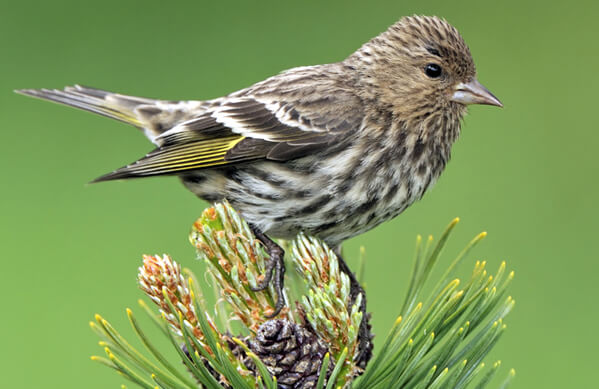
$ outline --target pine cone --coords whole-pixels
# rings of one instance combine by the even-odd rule
[[[323,359],[328,350],[327,346],[312,332],[301,326],[282,319],[268,320],[259,327],[256,337],[248,342],[249,347],[262,361],[267,367],[272,375],[276,376],[279,388],[284,389],[305,389],[315,387],[319,377],[319,373]],[[334,364],[331,360],[327,377],[331,372]]]

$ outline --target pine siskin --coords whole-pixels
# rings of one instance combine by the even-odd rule
[[[83,109],[131,124],[140,129],[158,147],[139,160],[95,180],[99,181],[170,174],[179,176],[186,187],[208,202],[226,199],[239,210],[271,252],[271,264],[261,286],[265,289],[275,272],[275,286],[280,291],[283,277],[282,250],[266,237],[291,238],[301,231],[321,238],[332,247],[339,247],[342,242],[398,215],[421,196],[438,178],[450,157],[451,146],[460,133],[460,123],[468,104],[502,105],[476,78],[475,66],[468,47],[456,29],[438,17],[406,16],[339,63],[294,68],[227,96],[209,101],[167,101],[128,96],[76,85],[63,90],[27,89],[17,92]]]

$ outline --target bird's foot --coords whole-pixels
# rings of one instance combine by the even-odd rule
[[[277,299],[275,303],[274,312],[266,317],[270,319],[277,316],[285,305],[284,292],[284,276],[285,272],[284,255],[284,251],[277,243],[272,240],[264,233],[254,226],[249,226],[257,239],[265,245],[269,255],[269,260],[266,262],[265,275],[264,279],[255,287],[251,289],[254,291],[262,291],[268,288],[272,281],[277,296]]]

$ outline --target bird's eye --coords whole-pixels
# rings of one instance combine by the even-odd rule
[[[437,78],[441,76],[442,72],[442,71],[441,67],[437,64],[433,63],[430,63],[426,65],[424,70],[425,70],[426,75],[431,78]]]

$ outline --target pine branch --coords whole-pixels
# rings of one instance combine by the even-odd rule
[[[337,256],[321,240],[301,234],[288,245],[286,251],[297,272],[300,285],[291,285],[288,279],[286,292],[297,304],[285,308],[275,320],[268,317],[274,312],[275,292],[271,288],[258,292],[253,289],[262,280],[268,255],[239,214],[226,202],[206,209],[193,226],[190,239],[215,282],[213,286],[223,303],[213,310],[208,310],[202,292],[204,288],[190,270],[183,269],[168,256],[144,256],[138,277],[140,287],[158,308],[159,315],[140,300],[140,305],[147,315],[162,331],[177,352],[178,360],[169,360],[147,335],[131,310],[126,310],[130,322],[145,351],[140,351],[127,341],[99,314],[90,325],[100,337],[106,356],[91,358],[116,370],[126,379],[144,388],[326,388],[349,387],[358,389],[383,388],[484,388],[490,383],[502,364],[498,361],[485,368],[484,359],[505,331],[504,319],[514,306],[514,300],[507,295],[507,289],[514,276],[513,272],[506,273],[506,264],[502,262],[494,275],[488,275],[486,262],[476,262],[470,279],[465,282],[451,278],[455,268],[487,234],[479,234],[460,252],[427,297],[423,292],[431,271],[438,262],[445,245],[458,220],[451,222],[436,244],[431,236],[424,244],[421,236],[417,239],[413,271],[403,307],[389,334],[365,370],[360,369],[354,362],[359,351],[358,332],[363,315],[359,309],[361,296],[352,304],[350,300],[350,283],[347,275],[340,271]],[[227,322],[232,318],[243,324],[240,333],[234,334],[216,323]],[[500,387],[505,389],[515,374],[512,368]],[[180,370],[181,365],[185,366],[187,373]]]

